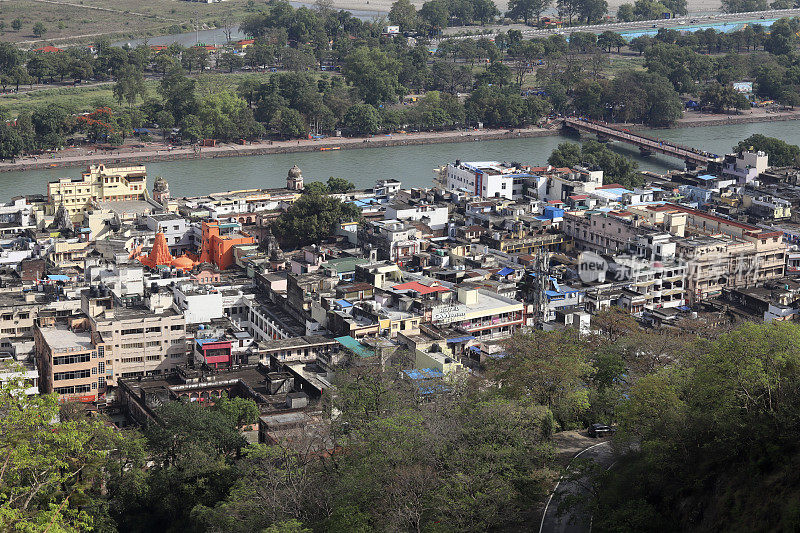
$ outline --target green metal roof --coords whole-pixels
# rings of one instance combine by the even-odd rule
[[[335,339],[339,344],[351,351],[358,356],[364,358],[374,357],[376,355],[374,351],[368,348],[349,335],[335,338]]]

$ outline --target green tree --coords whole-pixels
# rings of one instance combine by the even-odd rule
[[[252,111],[242,99],[229,89],[205,96],[199,103],[197,116],[202,124],[204,135],[209,138],[230,140],[235,139],[249,139],[260,135],[262,131],[261,126],[253,123]]]
[[[176,120],[181,120],[185,115],[192,114],[197,114],[198,103],[195,93],[195,80],[188,78],[180,67],[176,66],[166,74],[159,84],[159,92],[163,98],[164,107],[169,111]]]
[[[522,19],[526,25],[531,17],[535,19],[538,25],[542,13],[548,9],[553,0],[510,0],[508,5],[509,9],[506,16],[516,20]]]
[[[36,108],[31,115],[32,123],[35,133],[36,145],[40,148],[59,148],[64,146],[66,135],[70,127],[70,117],[71,113],[66,109],[56,104],[49,104],[47,106]]]
[[[409,0],[398,0],[392,4],[388,17],[391,23],[400,26],[401,31],[405,32],[414,30],[418,27],[419,19],[416,9],[413,4],[411,4]]]
[[[276,112],[270,122],[270,128],[282,138],[293,138],[304,137],[307,133],[307,125],[305,119],[297,110],[286,107],[281,107]]]
[[[151,466],[134,482],[125,483],[115,491],[112,508],[118,529],[125,531],[156,531],[199,530],[205,527],[196,521],[193,509],[203,504],[212,505],[225,497],[235,479],[234,463],[248,444],[238,429],[242,424],[252,420],[256,409],[251,400],[235,399],[223,399],[211,405],[202,405],[198,402],[187,403],[176,401],[167,402],[155,410],[160,422],[151,424],[145,430],[147,456]]]
[[[749,102],[745,96],[735,90],[732,85],[723,85],[717,82],[711,82],[704,87],[700,95],[701,104],[710,106],[717,112],[722,112],[729,108],[738,109],[748,109],[750,106]]]
[[[231,73],[235,70],[241,69],[244,64],[244,59],[239,55],[229,51],[222,54],[220,58],[220,65],[225,68]]]
[[[331,193],[345,193],[351,191],[355,189],[355,185],[351,182],[345,179],[331,176],[327,181],[327,185],[328,189]]]
[[[273,232],[280,240],[284,244],[292,246],[302,246],[313,243],[318,243],[334,234],[340,222],[357,221],[362,217],[360,211],[354,204],[341,202],[336,198],[321,194],[312,193],[303,195],[278,217],[273,226]]]
[[[196,142],[203,138],[203,130],[201,120],[195,115],[188,115],[182,118],[180,125],[182,138],[183,138],[191,142]]]
[[[18,18],[16,19],[15,19],[11,22],[11,26],[14,31],[19,31],[22,27],[22,21]]]
[[[791,145],[780,139],[765,136],[761,134],[755,134],[738,143],[736,150],[744,150],[763,151],[768,155],[770,164],[774,166],[793,166],[800,163],[800,148],[796,145]]]
[[[587,24],[592,24],[601,20],[608,13],[608,4],[606,0],[578,0],[577,13]]]
[[[636,16],[634,12],[634,5],[629,3],[622,3],[618,8],[616,16],[618,22],[631,22],[635,20]]]
[[[170,131],[176,124],[175,117],[167,110],[165,109],[158,112],[155,118],[159,128],[160,128],[163,141],[166,142],[167,140],[167,135]]]
[[[400,62],[392,55],[381,50],[362,46],[357,48],[346,57],[343,72],[346,79],[355,86],[363,100],[368,104],[377,105],[389,102],[395,102],[405,93],[405,89],[400,83],[398,77],[400,70]]]
[[[616,48],[619,54],[621,47],[626,45],[626,40],[618,33],[608,30],[598,36],[597,41],[598,46],[605,49],[610,53],[612,48]]]
[[[13,158],[22,153],[25,149],[24,140],[15,127],[4,121],[0,122],[0,158],[5,159]]]
[[[102,417],[70,416],[61,408],[55,395],[26,395],[23,380],[11,379],[0,383],[0,435],[0,454],[3,458],[0,492],[3,496],[0,505],[0,523],[8,530],[77,532],[90,530],[96,525],[93,510],[102,499],[99,488],[103,482],[104,469],[110,466],[110,458],[123,436],[117,432]]]
[[[580,165],[599,168],[604,171],[604,183],[618,183],[624,187],[633,188],[639,186],[643,183],[642,177],[638,172],[638,164],[632,160],[614,152],[605,145],[595,141],[588,141],[582,144],[566,142],[559,144],[557,148],[553,151],[548,159],[548,163],[556,167],[574,167]]]
[[[730,13],[760,11],[764,11],[768,9],[767,0],[722,0],[722,6],[724,11]]]
[[[146,94],[146,88],[142,71],[131,65],[127,65],[118,73],[116,83],[112,91],[120,104],[123,100],[127,102],[131,108],[138,97],[144,98]]]
[[[47,33],[47,29],[45,25],[41,22],[36,22],[33,27],[33,35],[40,38],[46,33]]]
[[[379,132],[381,127],[381,117],[379,112],[374,106],[367,104],[354,104],[347,112],[344,118],[344,124],[353,132],[359,134],[374,134]]]
[[[419,16],[426,24],[431,35],[438,34],[447,27],[450,16],[447,0],[428,0],[423,5],[419,12]]]

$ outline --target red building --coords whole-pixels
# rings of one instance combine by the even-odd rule
[[[200,365],[204,364],[209,367],[214,369],[230,367],[232,359],[231,355],[232,347],[231,341],[209,338],[207,339],[196,339],[195,350],[195,364]]]

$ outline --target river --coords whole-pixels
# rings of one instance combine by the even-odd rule
[[[521,162],[536,165],[545,164],[550,153],[559,143],[570,139],[560,136],[534,138],[331,151],[156,162],[147,164],[151,184],[155,176],[163,176],[169,183],[174,197],[248,188],[283,187],[289,167],[297,163],[307,181],[324,180],[331,176],[346,178],[361,188],[371,187],[378,178],[400,179],[405,187],[431,185],[434,168],[455,160],[476,161],[496,160]],[[651,131],[645,133],[719,154],[729,153],[735,144],[754,133],[780,138],[792,144],[800,144],[800,123],[787,121],[687,128]],[[80,177],[81,168],[0,173],[0,199],[7,200],[14,196],[46,192],[46,182],[62,177]],[[612,144],[613,149],[635,159],[642,170],[662,171],[683,168],[682,161],[662,156],[641,157],[636,149],[626,145]]]

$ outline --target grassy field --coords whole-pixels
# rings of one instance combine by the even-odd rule
[[[90,111],[102,106],[114,106],[118,105],[113,93],[113,82],[93,85],[76,87],[64,86],[41,89],[13,94],[0,94],[0,110],[5,116],[16,117],[20,111],[26,110],[30,111],[37,107],[52,104],[57,104],[76,112]],[[270,73],[206,73],[195,77],[197,81],[197,94],[201,97],[207,94],[214,93],[227,89],[234,90],[242,80],[250,78],[265,81]],[[148,95],[156,96],[159,81],[155,79],[148,79],[146,83]],[[326,73],[318,73],[319,77]]]
[[[248,12],[248,0],[228,0],[224,2],[211,4],[176,0],[0,0],[0,21],[3,27],[0,33],[0,40],[32,46],[39,46],[46,42],[61,44],[72,42],[90,42],[102,35],[120,39],[152,36],[191,31],[197,22],[204,28],[220,27],[226,18],[239,22]],[[31,33],[35,22],[43,22],[48,31],[39,39]],[[17,18],[23,23],[19,31],[12,30],[12,22]]]

